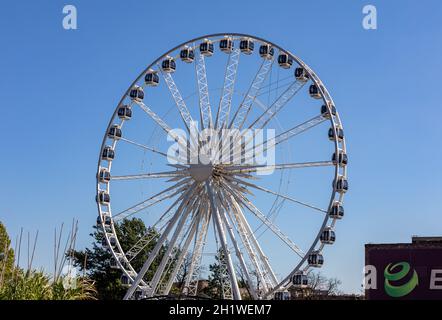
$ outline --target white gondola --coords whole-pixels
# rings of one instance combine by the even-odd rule
[[[291,296],[289,291],[285,290],[283,291],[279,291],[275,292],[274,296],[274,300],[290,300]]]
[[[159,77],[158,72],[151,69],[150,69],[146,72],[145,79],[145,84],[148,86],[158,86],[159,82]]]
[[[161,67],[163,71],[163,72],[170,73],[171,73],[175,72],[176,68],[176,64],[175,60],[171,57],[167,56],[162,62]]]
[[[286,53],[283,52],[279,54],[278,59],[278,63],[280,66],[281,67],[285,69],[289,69],[292,65],[293,64],[293,60],[291,56],[290,56]]]
[[[100,183],[107,183],[109,182],[111,178],[110,173],[107,168],[100,168],[99,172],[97,176],[98,179]]]
[[[295,70],[295,77],[298,81],[303,82],[307,82],[309,79],[309,77],[305,69],[301,67],[297,67]]]
[[[312,251],[309,256],[308,259],[308,263],[310,267],[314,267],[318,268],[322,266],[324,262],[324,260],[322,254],[318,251]]]
[[[200,45],[200,51],[202,55],[207,56],[212,56],[214,52],[214,48],[213,44],[210,40],[206,39],[204,39],[204,40]]]
[[[337,192],[342,193],[346,193],[348,190],[348,182],[346,178],[342,176],[339,176],[337,180],[334,181],[333,185]]]
[[[292,283],[295,288],[304,288],[308,287],[308,278],[304,271],[299,271],[295,273],[292,278]]]
[[[111,139],[117,140],[121,139],[122,135],[122,131],[120,126],[116,124],[109,128],[107,136]]]
[[[322,97],[322,96],[318,88],[315,84],[311,84],[313,85],[310,85],[309,89],[309,93],[312,98],[317,99],[321,99]]]
[[[228,53],[232,52],[233,48],[233,39],[230,37],[226,36],[224,39],[220,40],[220,50],[226,53]]]
[[[336,153],[333,153],[332,160],[333,164],[339,164],[339,166],[343,167],[347,165],[348,163],[348,159],[347,155],[343,150],[339,150],[338,152],[338,156],[336,156]]]
[[[112,161],[114,159],[115,155],[115,153],[112,147],[110,146],[105,146],[102,153],[102,160]]]
[[[332,118],[331,117],[328,107],[325,104],[321,106],[321,114],[324,118],[328,119]],[[336,114],[336,109],[334,105],[332,105],[330,106],[331,112],[331,113],[334,117]]]
[[[195,55],[193,49],[187,46],[185,46],[180,52],[180,59],[185,62],[188,63],[192,63],[194,59]]]
[[[333,219],[342,219],[344,215],[344,208],[340,202],[339,201],[335,201],[332,205],[329,212],[329,217]]]
[[[126,105],[123,105],[119,107],[117,113],[119,118],[123,120],[130,120],[132,116],[132,110],[130,106]]]
[[[244,38],[240,40],[240,49],[242,53],[249,55],[253,53],[254,47],[254,43],[251,39],[247,38]]]
[[[100,191],[96,197],[96,201],[100,203],[105,205],[110,203],[110,195],[105,191]]]
[[[344,133],[342,128],[338,127],[336,129],[337,140],[340,142],[344,139]],[[330,128],[328,132],[328,134],[329,140],[333,141],[336,140],[335,132],[334,132],[333,128]]]
[[[273,58],[274,54],[274,48],[269,44],[264,44],[260,46],[259,53],[262,58],[269,60]]]
[[[132,100],[138,101],[142,101],[144,98],[144,92],[143,88],[137,85],[135,85],[130,91],[129,95]]]
[[[335,242],[336,238],[336,236],[334,230],[330,227],[326,227],[322,232],[320,236],[320,241],[324,244],[332,244]]]

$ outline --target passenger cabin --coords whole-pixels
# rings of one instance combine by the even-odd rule
[[[220,50],[226,53],[228,53],[232,52],[233,48],[233,39],[230,37],[225,37],[224,39],[220,40],[220,45],[219,43],[220,49]]]
[[[240,40],[240,48],[241,52],[248,55],[252,54],[252,53],[254,49],[254,43],[251,39],[247,38],[244,38]]]
[[[180,52],[180,59],[186,63],[191,63],[194,61],[195,55],[193,49],[187,46],[185,46]]]
[[[132,116],[132,108],[127,105],[123,105],[119,107],[117,113],[119,118],[123,120],[130,120]]]
[[[308,258],[308,262],[309,266],[318,268],[322,266],[324,262],[324,260],[322,254],[318,251],[314,251],[312,252],[311,252]]]
[[[163,71],[164,72],[168,73],[172,73],[175,72],[176,68],[176,64],[175,60],[171,57],[166,57],[162,62],[161,66]]]
[[[309,89],[309,93],[312,98],[317,99],[321,99],[322,97],[322,96],[318,88],[315,84],[311,84],[313,85],[310,85]]]
[[[269,60],[273,59],[274,53],[274,49],[271,45],[267,44],[264,44],[260,46],[259,53],[262,58]]]
[[[150,70],[146,72],[145,79],[145,84],[148,86],[158,86],[159,82],[159,77],[158,72],[151,69]]]
[[[322,232],[320,236],[320,241],[324,244],[332,244],[335,242],[336,238],[334,230],[330,227],[326,227]]]
[[[139,86],[135,85],[130,91],[129,95],[132,100],[137,101],[142,101],[144,98],[144,89]]]
[[[212,56],[214,52],[214,46],[212,42],[210,40],[206,39],[200,44],[200,53],[205,56]]]
[[[329,212],[329,217],[333,219],[342,219],[344,215],[344,208],[339,201],[335,201],[332,205]]]
[[[280,66],[281,67],[285,69],[289,69],[292,65],[293,64],[293,60],[291,56],[290,56],[286,53],[283,52],[279,54],[278,59],[278,63]]]
[[[298,81],[303,82],[307,82],[309,78],[309,77],[305,69],[301,67],[297,67],[295,70],[295,77]]]

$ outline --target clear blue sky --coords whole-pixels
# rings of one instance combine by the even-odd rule
[[[350,160],[349,170],[350,188],[345,204],[346,216],[338,225],[339,242],[327,250],[325,274],[339,278],[343,281],[342,289],[348,292],[359,292],[365,243],[409,242],[411,235],[442,235],[442,174],[441,165],[442,111],[440,81],[442,70],[442,26],[440,19],[442,4],[438,1],[281,1],[262,3],[258,1],[213,1],[123,1],[37,1],[3,2],[0,6],[0,95],[2,119],[0,205],[0,220],[5,223],[12,238],[17,235],[21,227],[32,232],[40,231],[36,265],[52,266],[53,228],[78,217],[80,223],[79,248],[90,243],[89,233],[96,217],[96,206],[94,201],[96,160],[102,137],[112,110],[131,81],[150,61],[177,44],[199,35],[220,32],[242,32],[266,38],[296,53],[317,72],[332,94],[344,123]],[[78,10],[78,30],[65,31],[62,27],[62,9],[65,4],[75,4]],[[375,4],[378,11],[378,29],[369,31],[362,28],[362,7],[367,4]]]

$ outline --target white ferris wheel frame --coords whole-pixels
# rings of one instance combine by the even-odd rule
[[[97,198],[102,190],[110,194],[110,183],[107,183],[105,189],[101,188],[103,184],[99,181],[98,175],[101,169],[105,168],[111,173],[112,161],[107,161],[102,159],[102,155],[108,139],[107,134],[109,130],[116,122],[118,109],[129,95],[131,89],[142,80],[145,74],[152,68],[156,66],[172,53],[186,46],[196,49],[195,44],[204,39],[211,39],[228,36],[235,40],[246,38],[261,44],[267,44],[281,52],[288,54],[294,61],[306,71],[309,79],[318,89],[322,99],[328,110],[329,120],[333,129],[334,137],[338,136],[338,128],[342,129],[342,125],[338,111],[333,110],[335,105],[330,95],[325,86],[313,70],[298,57],[274,43],[259,37],[240,33],[216,33],[195,38],[180,44],[165,53],[155,60],[144,70],[140,74],[132,83],[126,91],[119,102],[109,122],[102,142],[98,161],[97,178]],[[128,278],[132,284],[127,293],[124,299],[132,299],[135,291],[140,289],[145,292],[150,292],[150,296],[155,295],[155,287],[151,290],[148,283],[143,280],[143,270],[137,271],[133,268],[116,235],[110,203],[106,205],[97,201],[98,212],[101,219],[101,224],[108,247],[119,268]],[[302,254],[300,261],[282,281],[278,281],[274,275],[269,277],[273,279],[271,287],[266,288],[266,292],[260,294],[252,289],[252,296],[256,299],[269,299],[273,298],[276,292],[287,289],[290,286],[292,277],[296,272],[309,270],[309,265],[303,266],[310,254],[314,251],[322,252],[325,243],[318,244],[321,235],[325,228],[334,226],[336,222],[336,218],[332,218],[326,213],[323,222],[317,234],[308,251]],[[205,64],[197,64],[197,59],[205,60],[202,54],[195,55],[196,70],[199,84],[201,125],[204,126],[211,124],[216,127],[220,118],[224,117],[230,113],[230,108],[229,101],[223,101],[222,96],[220,104],[225,103],[229,108],[227,114],[222,114],[223,110],[220,106],[216,115],[216,119],[211,119],[212,114],[208,100],[208,88],[204,84],[205,71],[200,68],[205,68]],[[223,244],[226,240],[226,235],[231,229],[229,226],[229,215],[235,214],[233,208],[229,208],[233,210],[224,217],[226,210],[222,210],[224,215],[216,210],[215,213],[214,223],[218,229],[219,238]],[[172,79],[168,78],[167,74],[163,74],[176,103],[185,124],[188,124],[189,120],[185,104],[181,102],[182,98],[177,88]],[[192,206],[190,194],[196,191],[191,188],[187,192],[187,202],[183,201],[174,216],[175,221],[180,219],[183,223],[187,220],[183,218],[191,212]],[[344,192],[338,192],[334,182],[327,210],[321,210],[329,213],[334,202],[342,204],[344,197]],[[141,102],[139,106],[162,128],[168,132],[167,124],[148,107]],[[253,204],[244,199],[232,199],[226,206],[235,206],[239,203],[248,206],[251,211],[257,210],[257,214],[261,216],[263,223],[266,223],[265,218]],[[177,194],[177,189],[173,188],[152,197],[147,200],[156,203]],[[337,182],[339,177],[347,178],[347,166],[340,166],[338,161],[335,162],[334,181]],[[334,138],[334,147],[336,158],[341,152],[346,153],[345,137],[341,139]],[[232,288],[232,295],[234,299],[241,299],[237,285],[235,287],[236,276],[229,272]],[[282,139],[287,139],[303,130],[302,125],[291,129],[280,135]],[[212,193],[210,183],[206,181],[206,186],[209,197],[210,206],[217,207],[216,202],[219,202]],[[198,221],[194,220],[189,228],[189,239],[193,237],[199,224],[205,221]],[[164,172],[151,175],[155,177],[173,177],[172,173],[168,172]],[[106,228],[103,217],[107,214],[112,220],[110,228]],[[223,91],[229,94],[229,90],[228,86],[235,81],[233,73],[233,80],[231,79],[230,84],[225,80]],[[274,231],[278,236],[279,229],[268,221],[267,228],[276,228]],[[118,140],[114,139],[111,146],[114,151]],[[244,217],[244,229],[251,228]],[[114,246],[111,245],[110,237],[113,237],[115,242]],[[229,262],[228,269],[232,270],[231,260]],[[136,144],[138,143],[126,139],[126,142]],[[261,191],[270,192],[271,191],[261,187]],[[279,235],[281,239],[287,236],[281,233]],[[312,163],[311,166],[321,165],[321,163]],[[153,152],[162,153],[151,147]],[[125,120],[121,120],[120,126],[123,126]],[[214,44],[222,39],[216,39],[213,42]],[[206,221],[206,230],[210,223]],[[237,168],[237,173],[244,168]],[[260,248],[258,243],[255,243],[255,247]],[[174,202],[176,203],[179,199],[183,200],[183,196]],[[229,77],[226,73],[226,79],[229,80]],[[162,235],[168,236],[165,231]],[[261,257],[266,258],[262,252]],[[252,237],[252,242],[257,240]],[[261,265],[266,266],[266,264],[261,262]],[[235,53],[240,54],[239,49]],[[290,245],[297,246],[291,242]],[[237,72],[234,69],[231,73]],[[140,145],[141,147],[148,148],[148,147]],[[296,168],[296,163],[292,165]],[[228,235],[232,238],[232,233]],[[238,244],[234,242],[236,248]],[[309,124],[307,120],[307,129]],[[168,285],[170,291],[170,282]],[[238,117],[236,113],[234,117]],[[120,177],[123,179],[128,177]],[[290,239],[285,239],[290,242]]]

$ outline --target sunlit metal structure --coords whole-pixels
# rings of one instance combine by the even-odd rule
[[[205,249],[211,243],[222,253],[221,266],[227,280],[221,285],[224,299],[241,299],[241,291],[238,284],[238,272],[242,275],[253,299],[286,299],[289,286],[307,286],[306,274],[310,268],[320,267],[324,264],[323,248],[335,242],[335,222],[343,217],[343,198],[348,189],[347,172],[347,156],[343,127],[334,103],[324,84],[308,65],[287,50],[267,40],[250,35],[229,33],[208,35],[187,41],[170,50],[154,61],[135,79],[119,102],[106,130],[100,150],[97,173],[97,192],[96,197],[99,215],[97,221],[104,234],[103,244],[112,254],[111,266],[122,271],[122,282],[129,287],[125,299],[150,298],[169,294],[184,260],[190,254],[191,258],[182,293],[191,296],[197,295],[198,282],[201,275],[201,264]],[[294,123],[277,133],[271,142],[265,141],[262,152],[285,143],[323,123],[329,123],[329,131],[324,133],[324,140],[333,145],[333,151],[328,159],[302,162],[283,162],[267,165],[252,163],[232,163],[214,155],[208,163],[192,163],[186,158],[177,156],[175,165],[168,163],[170,156],[163,150],[132,140],[125,136],[125,129],[135,117],[135,112],[146,118],[148,125],[169,136],[187,152],[191,152],[191,144],[176,133],[161,114],[163,110],[146,102],[150,93],[162,86],[168,87],[182,130],[190,134],[195,126],[195,119],[199,121],[196,136],[191,137],[199,146],[203,144],[199,134],[206,129],[214,130],[222,139],[225,129],[237,129],[232,144],[238,143],[242,153],[254,136],[244,134],[253,129],[268,129],[283,109],[299,93],[320,100],[316,115],[310,119]],[[330,178],[328,206],[320,207],[260,184],[259,173],[268,169],[277,172],[320,167],[333,168]],[[278,225],[273,217],[261,211],[252,190],[321,214],[323,217],[310,244],[302,249]],[[150,225],[158,231],[156,244],[141,267],[135,268],[130,262],[153,240],[151,235],[142,236],[135,245],[125,250],[116,233],[114,225],[123,219],[147,210],[162,210],[157,220]],[[120,144],[128,144],[160,157],[171,170],[121,175],[111,175],[113,163],[118,161]],[[158,180],[164,180],[169,186],[148,196],[143,200],[117,212],[112,212],[114,197],[110,187],[120,181]],[[252,217],[299,260],[293,265],[288,265],[288,272],[283,275],[276,273],[260,241],[258,231],[249,223]],[[259,101],[259,96],[273,84],[267,85],[271,71],[276,68],[290,72],[289,84],[267,105]],[[195,65],[190,69],[195,79],[195,90],[199,102],[195,105],[188,105],[174,78],[185,65]],[[210,74],[206,62],[216,55],[223,55],[226,59],[223,75],[223,86],[219,90],[219,99],[213,100],[209,84]],[[250,76],[250,81],[239,103],[233,103],[241,60],[257,56],[260,61]],[[222,153],[224,146],[220,147],[210,140],[207,145]],[[159,262],[151,277],[146,276],[159,258]],[[303,222],[294,218],[294,223]]]

